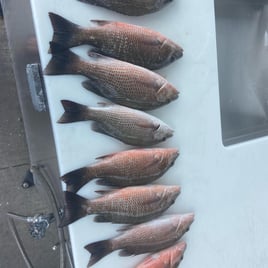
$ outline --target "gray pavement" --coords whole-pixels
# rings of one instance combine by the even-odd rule
[[[0,191],[0,235],[1,239],[0,262],[0,268],[19,267],[27,267],[18,248],[14,238],[9,230],[6,212],[14,212],[23,215],[31,216],[37,213],[48,211],[47,204],[42,198],[36,187],[32,187],[28,189],[22,189],[21,184],[24,176],[30,165],[28,149],[26,142],[23,122],[17,94],[16,85],[15,83],[3,20],[0,18],[0,119],[0,178],[1,182]],[[57,250],[52,250],[53,245],[57,243],[57,239],[55,224],[49,229],[45,238],[41,240],[35,240],[28,234],[28,225],[17,221],[16,223],[21,239],[34,267],[59,267]]]

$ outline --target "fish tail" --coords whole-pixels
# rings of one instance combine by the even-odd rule
[[[110,240],[104,240],[96,242],[87,245],[86,244],[85,249],[91,253],[91,256],[87,267],[91,267],[93,265],[101,259],[113,251],[112,246]]]
[[[68,100],[61,100],[61,102],[65,111],[64,112],[60,119],[59,118],[58,123],[69,123],[73,122],[84,121],[89,120],[87,115],[89,110],[89,109],[86,105],[82,105]]]
[[[77,25],[62,17],[54,13],[50,12],[49,15],[54,32],[52,41],[55,43],[59,44],[61,46],[54,47],[54,53],[56,53],[71,47],[78,45],[79,41],[78,38],[79,34],[78,34],[81,28]],[[51,52],[52,48],[48,51]]]
[[[90,168],[88,168],[84,167],[65,174],[60,178],[66,183],[68,191],[76,193],[78,190],[88,182],[94,178],[94,176],[91,176],[89,172]]]
[[[87,212],[85,208],[84,208],[87,204],[87,199],[84,198],[74,193],[65,191],[64,194],[64,214],[60,224],[59,227],[63,227],[68,225],[81,218],[87,215]]]
[[[74,53],[69,50],[65,50],[61,52],[57,53],[57,51],[62,48],[61,47],[60,45],[54,42],[50,42],[50,46],[52,54],[52,57],[45,69],[44,72],[45,75],[54,75],[71,74],[75,74],[80,69],[77,67],[81,62],[80,58]]]

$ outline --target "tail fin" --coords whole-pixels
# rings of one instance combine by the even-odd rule
[[[68,192],[64,192],[64,199],[65,204],[64,209],[64,214],[60,224],[59,227],[63,227],[68,225],[81,218],[87,215],[86,209],[84,208],[87,203],[87,199],[84,198],[74,193]]]
[[[56,43],[52,42],[50,42],[51,51],[52,53],[52,57],[44,71],[45,76],[46,75],[52,75],[71,74],[75,74],[77,73],[79,69],[78,67],[81,62],[81,60],[79,56],[72,52],[68,50],[63,51],[58,53],[55,52],[62,48],[61,47],[61,46]]]
[[[60,45],[55,49],[54,50],[55,53],[58,52],[65,50],[65,49],[73,47],[80,44],[79,38],[79,34],[80,28],[79,26],[56,14],[50,12],[49,15],[52,25],[54,32],[52,41]]]
[[[104,240],[96,242],[87,245],[86,244],[85,249],[89,251],[91,254],[90,260],[87,267],[91,267],[93,265],[101,259],[112,252],[113,251],[112,246],[110,240]]]
[[[76,193],[79,189],[92,179],[94,178],[94,176],[90,176],[89,169],[91,168],[87,167],[84,167],[65,174],[61,178],[67,185],[67,189],[68,191]]]
[[[58,121],[58,123],[69,123],[73,122],[84,121],[89,120],[87,116],[88,111],[88,107],[86,105],[82,105],[68,100],[61,100],[61,102],[65,111],[61,117]]]

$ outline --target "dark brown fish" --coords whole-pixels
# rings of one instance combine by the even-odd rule
[[[114,238],[100,241],[89,244],[85,247],[91,254],[90,260],[87,267],[90,267],[104,257],[114,251],[120,249],[119,255],[122,256],[136,255],[151,252],[159,251],[172,245],[182,237],[184,233],[188,230],[194,219],[194,213],[188,213],[190,214],[176,215],[166,215],[152,221],[129,227],[124,233]]]
[[[45,75],[76,74],[84,75],[90,79],[84,85],[89,89],[96,93],[109,99],[113,102],[130,107],[143,110],[148,110],[157,108],[178,98],[178,91],[165,79],[159,75],[142,67],[138,66],[94,53],[92,53],[89,61],[84,60],[72,52],[67,50],[66,50],[57,54],[53,54],[49,63],[45,70]]]
[[[146,221],[158,216],[172,205],[175,201],[180,192],[180,186],[152,185],[147,185],[145,186],[136,186],[128,187],[117,190],[99,191],[96,192],[104,195],[95,199],[89,200],[70,192],[65,192],[65,203],[64,216],[60,225],[61,228],[87,215],[94,214],[98,214],[95,218],[95,222],[102,222],[125,223],[134,224]]]
[[[186,247],[186,244],[183,240],[175,245],[161,251],[153,254],[145,258],[136,268],[177,268],[183,258],[183,255],[185,251]]]
[[[75,170],[64,175],[60,178],[67,184],[67,190],[73,192],[77,192],[81,187],[94,178],[99,178],[97,183],[104,185],[118,186],[122,187],[127,186],[140,185],[149,183],[159,178],[172,166],[179,154],[177,149],[171,148],[155,148],[151,149],[136,149],[124,151],[96,158],[100,161],[85,167]]]
[[[173,135],[173,130],[167,125],[159,119],[141,111],[114,104],[101,103],[102,107],[90,107],[66,100],[61,101],[65,111],[57,123],[68,123],[80,121],[86,121],[90,120],[94,121],[92,128],[94,131],[111,136],[129,145],[144,146],[148,146],[156,144],[165,140]]]
[[[147,14],[155,12],[161,9],[168,3],[172,1],[173,0],[78,0],[78,1],[87,3],[98,6],[104,7],[117,12],[120,13],[131,16],[138,16]]]
[[[148,68],[152,70],[161,68],[178,59],[183,56],[183,49],[172,41],[161,34],[150,29],[131,24],[121,22],[98,20],[92,20],[96,25],[95,27],[85,28],[79,26],[54,13],[49,13],[50,18],[54,31],[52,42],[59,44],[61,46],[54,48],[54,52],[59,52],[63,49],[66,49],[84,44],[91,45],[95,47],[92,51],[102,54]]]

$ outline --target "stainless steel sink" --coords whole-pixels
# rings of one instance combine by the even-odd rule
[[[233,144],[267,135],[268,133],[268,1],[264,0],[215,0],[216,32],[218,60],[221,117],[223,144],[228,145]]]

